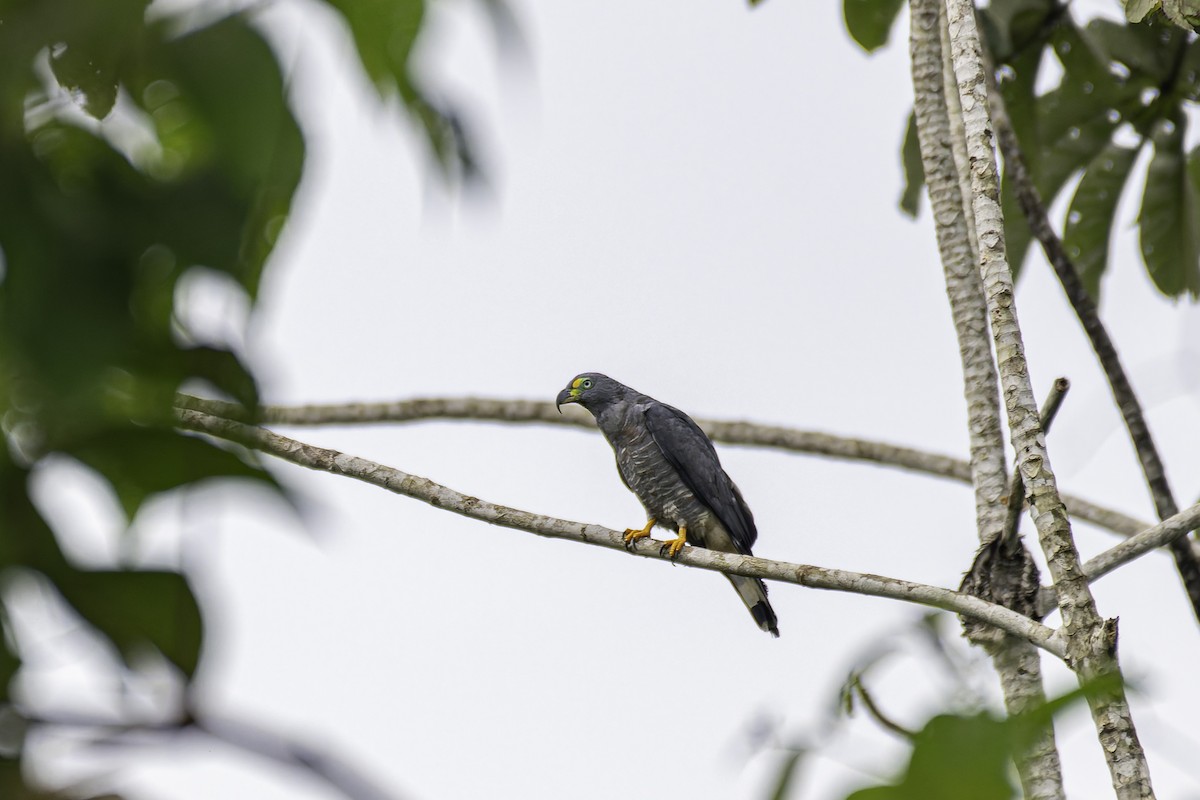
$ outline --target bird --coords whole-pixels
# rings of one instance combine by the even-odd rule
[[[614,450],[618,472],[626,487],[636,495],[646,511],[647,521],[643,527],[624,530],[626,547],[648,536],[655,524],[678,533],[661,548],[673,559],[687,543],[717,551],[749,555],[758,536],[754,518],[737,486],[723,469],[712,441],[686,413],[637,391],[599,372],[580,373],[557,395],[556,406],[561,414],[563,404],[579,404],[594,416],[600,430]],[[767,598],[767,588],[761,579],[726,574],[759,628],[779,637],[777,617]]]

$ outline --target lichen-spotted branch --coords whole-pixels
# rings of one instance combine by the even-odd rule
[[[980,263],[1013,446],[1028,492],[1039,537],[1057,593],[1070,665],[1084,683],[1120,673],[1116,652],[1116,622],[1106,622],[1098,612],[1079,559],[1066,509],[1059,495],[1031,385],[1016,308],[1012,275],[1007,258],[986,83],[973,0],[946,0],[954,69],[959,91],[971,168],[972,202],[976,223]],[[1153,797],[1148,765],[1135,728],[1124,689],[1119,687],[1087,697],[1117,797],[1123,800]]]
[[[616,550],[626,550],[623,533],[597,525],[560,519],[499,505],[458,492],[428,479],[352,455],[303,443],[262,428],[188,409],[177,410],[179,427],[228,440],[304,467],[353,478],[472,519],[548,537],[590,544]],[[1066,654],[1060,638],[1053,629],[998,605],[943,588],[886,577],[720,552],[686,546],[672,562],[686,566],[824,589],[895,599],[950,611],[978,619],[1028,641],[1061,658]],[[659,543],[644,541],[635,544],[632,551],[642,557],[670,561],[660,550]]]
[[[587,413],[558,413],[552,402],[525,400],[461,397],[423,398],[395,401],[293,406],[265,405],[254,420],[250,420],[242,407],[234,403],[180,394],[175,402],[178,408],[194,410],[237,421],[290,426],[350,425],[418,422],[436,420],[488,421],[515,424],[543,424],[595,430],[594,420]],[[889,466],[971,484],[971,466],[966,460],[888,443],[780,426],[699,418],[695,420],[711,439],[724,444],[767,448]],[[1081,519],[1123,536],[1131,536],[1149,527],[1148,523],[1077,497],[1064,494],[1063,498],[1073,518]]]

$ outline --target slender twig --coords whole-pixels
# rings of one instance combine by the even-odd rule
[[[896,722],[882,712],[862,682],[861,675],[856,673],[852,676],[849,688],[850,692],[857,692],[869,714],[883,727],[910,741],[916,738],[916,732]]]
[[[975,5],[971,0],[947,0],[954,66],[964,117],[981,267],[1013,445],[1032,505],[1034,521],[1058,596],[1071,667],[1083,683],[1121,674],[1116,652],[1116,625],[1101,618],[1079,560],[1066,510],[1059,495],[1031,385],[1023,339],[1016,312],[1012,273],[1007,262],[996,162]],[[1089,694],[1088,702],[1117,797],[1121,800],[1153,797],[1148,765],[1135,728],[1123,686],[1119,685],[1108,691]]]
[[[1010,550],[1018,540],[1019,527],[1025,503],[1024,481],[1019,468],[1014,468],[1009,485],[1007,512],[1002,542],[1006,550]],[[1056,378],[1041,408],[1040,417],[1043,429],[1047,434],[1070,386],[1068,379],[1064,377]]]
[[[990,107],[1000,149],[1004,157],[1007,175],[1032,233],[1039,242],[1091,344],[1105,375],[1134,447],[1159,519],[1164,520],[1177,514],[1179,510],[1166,477],[1165,468],[1147,424],[1143,410],[1109,334],[1099,315],[1097,305],[1084,286],[1077,269],[1049,220],[1048,213],[1028,171],[1023,153],[999,91],[995,87],[993,71],[987,71],[992,84],[989,88]],[[1200,558],[1185,537],[1172,542],[1169,546],[1196,617],[1200,621]]]
[[[249,419],[238,404],[186,395],[177,395],[177,408],[194,410],[237,421],[292,426],[348,425],[421,422],[435,420],[493,421],[514,424],[544,424],[596,430],[592,415],[569,408],[560,416],[553,403],[540,401],[452,397],[369,403],[263,407],[255,420]],[[940,454],[875,441],[748,422],[699,419],[695,420],[713,440],[730,445],[762,447],[889,466],[965,483],[972,483],[970,462]],[[1062,495],[1072,516],[1124,536],[1131,536],[1147,528],[1149,524],[1075,496]]]
[[[178,421],[181,428],[215,436],[286,460],[303,467],[350,477],[425,502],[435,507],[501,527],[618,550],[627,549],[622,532],[600,526],[550,517],[496,504],[457,492],[430,480],[348,454],[299,442],[265,429],[191,410],[178,410]],[[672,560],[661,551],[658,542],[635,542],[631,551],[640,556],[712,571],[784,582],[814,588],[890,598],[941,609],[976,618],[1026,640],[1055,655],[1063,658],[1062,642],[1053,629],[1003,607],[951,590],[892,578],[713,551],[696,547],[686,547]]]
[[[370,780],[360,771],[323,749],[312,746],[297,739],[263,727],[242,721],[205,715],[192,720],[192,728],[214,739],[246,752],[251,753],[303,772],[351,800],[395,800],[400,795],[383,789]]]

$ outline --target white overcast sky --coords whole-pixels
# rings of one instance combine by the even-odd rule
[[[277,2],[262,18],[293,74],[294,98],[308,137],[309,167],[246,344],[270,402],[295,403],[458,395],[550,399],[576,372],[599,370],[698,416],[740,418],[880,439],[963,456],[967,443],[958,359],[928,212],[915,223],[900,215],[898,147],[911,99],[904,26],[894,47],[868,58],[845,35],[838,2],[771,0],[752,13],[739,0],[525,0],[514,5],[528,46],[524,58],[499,54],[477,3],[443,0],[422,45],[428,83],[469,111],[492,180],[489,196],[450,197],[427,170],[407,119],[378,103],[334,17],[313,2]],[[783,739],[816,737],[849,668],[921,616],[919,607],[780,585],[771,590],[783,638],[764,636],[720,576],[474,523],[359,483],[278,464],[275,473],[304,497],[304,522],[242,490],[204,492],[204,502],[157,502],[137,525],[152,552],[174,553],[180,533],[210,625],[199,688],[210,707],[324,744],[403,797],[443,800],[478,798],[763,798],[780,756],[747,747],[748,733],[768,719]],[[975,549],[970,489],[892,470],[725,446],[721,457],[757,516],[761,556],[956,586]],[[619,529],[642,521],[642,509],[618,479],[607,444],[585,431],[430,422],[406,427],[286,431],[299,438],[380,461],[499,503]],[[1095,586],[1102,614],[1121,617],[1121,654],[1159,797],[1197,798],[1200,636],[1167,556],[1152,555]],[[1036,392],[1061,373],[1075,384],[1049,443],[1062,488],[1149,520],[1153,510],[1092,355],[1046,267],[1032,260],[1018,295]],[[1197,360],[1200,312],[1156,295],[1136,257],[1135,207],[1127,201],[1118,231],[1115,272],[1105,282],[1104,314],[1142,396],[1181,504],[1200,495]],[[332,798],[303,778],[209,743],[86,759],[86,766],[122,765],[110,784],[134,798]],[[895,769],[904,749],[862,719],[823,742],[793,797],[827,800]],[[915,639],[870,679],[879,703],[911,727],[939,709],[953,686]],[[1058,727],[1070,797],[1108,797],[1108,776],[1085,713],[1074,711]],[[88,517],[73,523],[77,553],[102,562],[118,528],[116,506],[64,469],[64,482]],[[46,742],[41,763],[48,776],[80,771],[67,746]],[[219,328],[230,311],[200,285],[193,296],[196,318]],[[1075,533],[1086,558],[1115,540],[1081,524]],[[1065,668],[1046,666],[1053,694],[1073,685]],[[62,665],[33,678],[52,686],[77,672]],[[984,663],[976,686],[996,697]]]

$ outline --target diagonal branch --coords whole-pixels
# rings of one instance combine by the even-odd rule
[[[1027,169],[1023,154],[1000,93],[995,87],[993,74],[989,71],[992,82],[989,88],[990,107],[1000,149],[1017,198],[1033,234],[1037,238],[1085,332],[1104,372],[1131,439],[1160,520],[1164,520],[1177,514],[1179,510],[1166,478],[1165,469],[1147,424],[1142,408],[1125,371],[1114,344],[1101,319],[1095,302],[1086,290],[1074,264],[1052,226],[1045,207]],[[1200,621],[1200,559],[1185,537],[1171,542],[1170,549],[1196,617]]]
[[[267,424],[302,426],[402,423],[436,420],[488,421],[515,424],[544,424],[596,430],[593,418],[585,413],[558,413],[553,403],[541,401],[450,397],[399,401],[295,406],[265,406],[255,421]],[[770,426],[747,422],[697,419],[698,424],[713,440],[726,444],[763,447],[890,466],[966,483],[971,483],[971,466],[967,461],[936,453],[886,443],[779,426]],[[1148,524],[1116,511],[1102,507],[1078,497],[1062,495],[1072,516],[1127,537],[1146,529]],[[232,420],[251,422],[242,407],[234,403],[179,394],[176,400],[177,408],[194,410]]]
[[[1183,538],[1200,526],[1200,504],[1196,504],[1161,522],[1140,532],[1085,562],[1082,568],[1090,583],[1146,553]],[[1053,587],[1043,587],[1038,600],[1038,612],[1041,617],[1057,606]]]
[[[539,535],[620,550],[626,549],[622,532],[595,525],[564,520],[503,506],[463,494],[422,477],[331,449],[320,448],[284,437],[269,430],[191,410],[180,410],[177,417],[180,427],[231,441],[307,468],[350,477],[473,519]],[[890,598],[946,610],[980,620],[1021,638],[1061,658],[1065,655],[1062,640],[1053,629],[1001,606],[950,590],[881,576],[757,558],[686,546],[672,563],[719,572],[779,581],[814,588]],[[671,562],[656,543],[636,543],[633,552],[644,557]]]

